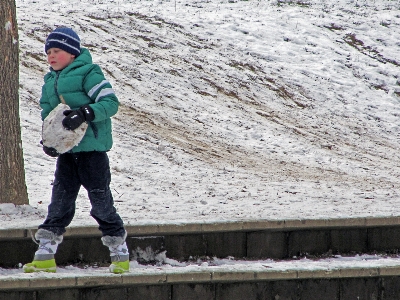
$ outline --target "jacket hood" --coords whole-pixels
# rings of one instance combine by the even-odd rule
[[[75,58],[74,62],[72,64],[76,63],[91,64],[93,63],[91,54],[90,54],[89,50],[85,48],[81,48],[81,51],[79,56]]]
[[[65,70],[72,69],[77,68],[75,67],[80,67],[87,64],[92,64],[92,57],[88,49],[84,48],[81,48],[81,52],[79,56],[75,58],[73,62],[65,68]]]

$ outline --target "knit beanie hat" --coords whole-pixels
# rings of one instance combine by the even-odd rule
[[[49,34],[45,44],[45,52],[47,53],[48,49],[53,48],[58,48],[63,50],[75,56],[75,57],[79,56],[80,52],[80,39],[76,32],[74,32],[71,28],[65,27],[59,27]]]

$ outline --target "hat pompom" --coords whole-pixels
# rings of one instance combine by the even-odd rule
[[[76,32],[72,29],[67,27],[59,27],[49,34],[45,44],[45,50],[46,54],[50,48],[58,48],[63,50],[75,56],[79,56],[81,50],[80,43],[80,39]]]

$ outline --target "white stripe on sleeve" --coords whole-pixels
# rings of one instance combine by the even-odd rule
[[[88,92],[88,96],[91,97],[95,94],[100,87],[110,82],[107,80],[103,80],[103,81],[96,85]]]
[[[108,88],[101,90],[97,97],[96,96],[95,102],[98,102],[100,99],[101,98],[108,95],[115,94],[113,89],[111,88]]]

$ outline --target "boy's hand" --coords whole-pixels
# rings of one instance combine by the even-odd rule
[[[44,146],[42,141],[39,141],[41,142],[39,143],[43,145],[43,151],[48,155],[52,157],[58,157],[60,155],[55,148],[51,147]]]
[[[87,122],[94,120],[94,113],[92,108],[88,105],[85,105],[76,110],[66,110],[62,113],[66,116],[63,120],[62,123],[64,127],[68,130],[74,130],[79,127],[82,123]]]
[[[52,157],[58,157],[60,155],[57,151],[57,150],[51,147],[49,147],[43,146],[43,151],[48,155]]]

